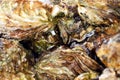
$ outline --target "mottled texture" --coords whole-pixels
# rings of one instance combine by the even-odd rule
[[[101,46],[97,51],[97,55],[107,67],[118,69],[120,69],[120,52],[119,54],[120,50],[120,40],[119,42],[120,38],[120,33],[118,33],[118,34],[110,38],[108,42],[106,44],[102,44]]]
[[[28,79],[30,80],[34,80],[34,74],[33,74],[31,66],[27,58],[28,55],[29,57],[28,51],[25,50],[19,43],[19,42],[14,40],[0,39],[0,79],[5,80],[22,80],[20,79],[24,80]]]
[[[116,79],[114,75],[119,77],[120,73],[120,63],[119,65],[120,59],[119,51],[120,44],[119,46],[120,30],[120,2],[117,0],[1,0],[0,3],[0,79],[5,80],[73,80],[74,78],[79,80],[84,79],[88,80],[93,79],[101,79],[105,80],[107,78],[103,78],[105,73],[101,74],[105,67],[110,68],[108,74],[112,75],[110,79]],[[113,67],[115,70],[114,72]]]
[[[77,47],[72,49],[64,49],[64,47],[61,47],[51,53],[46,55],[42,58],[41,59],[36,65],[36,69],[38,76],[39,80],[40,79],[44,78],[44,80],[48,80],[49,78],[53,80],[59,79],[60,80],[64,79],[73,80],[75,76],[84,72],[98,71],[102,71],[103,69],[103,67],[96,63],[97,62],[93,60],[87,56],[87,55],[81,47]]]
[[[6,0],[2,0],[2,2],[0,4],[0,33],[3,34],[3,37],[14,38],[19,39],[23,39],[29,37],[34,37],[31,35],[33,35],[39,31],[41,31],[41,30],[50,28],[52,25],[51,21],[53,20],[48,18],[52,17],[48,15],[51,14],[51,7],[43,4],[38,0],[34,1],[26,0],[9,0],[11,1]]]

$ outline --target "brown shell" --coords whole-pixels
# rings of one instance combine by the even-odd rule
[[[115,70],[120,69],[120,61],[119,63],[120,59],[120,53],[119,55],[120,49],[120,40],[119,42],[120,38],[120,33],[118,33],[118,34],[110,38],[108,42],[106,44],[102,44],[100,48],[97,50],[97,55],[106,66],[110,68],[114,68],[117,69]]]
[[[0,79],[7,80],[20,80],[20,79],[24,80],[28,79],[26,80],[34,80],[34,75],[31,68],[31,65],[29,65],[29,62],[26,56],[28,56],[28,51],[26,51],[23,47],[19,45],[18,41],[4,39],[0,39]]]
[[[51,27],[52,24],[50,22],[52,21],[48,18],[50,18],[49,14],[51,13],[52,7],[49,6],[44,4],[38,0],[34,1],[24,0],[2,0],[0,4],[0,33],[5,35],[2,36],[4,37],[22,39],[28,37],[29,37],[33,34],[38,32],[38,28],[39,28],[39,32],[44,29]]]
[[[55,79],[63,80],[63,79],[67,80],[65,79],[69,80],[73,80],[75,76],[76,77],[79,73],[80,74],[84,72],[97,71],[101,71],[103,68],[95,61],[86,55],[86,54],[80,47],[72,49],[73,50],[69,49],[64,49],[64,47],[60,47],[62,48],[59,48],[51,53],[46,55],[42,58],[40,60],[36,65],[35,67],[38,77],[38,79],[49,80],[47,79],[57,80]]]
[[[47,0],[45,3],[44,0],[2,0],[0,3],[0,79],[5,80],[7,79],[12,80],[50,80],[68,80],[79,79],[79,74],[81,78],[87,79],[91,79],[93,77],[89,75],[96,73],[95,78],[102,71],[104,66],[109,67],[115,68],[116,73],[120,73],[120,66],[119,62],[120,62],[119,48],[120,46],[119,42],[120,33],[119,35],[120,30],[119,25],[120,27],[120,2],[113,0],[102,0]],[[98,62],[97,62],[95,54],[101,59]],[[113,37],[111,37],[116,34],[119,34]],[[92,35],[91,32],[95,32]],[[23,42],[29,40],[25,43]],[[36,56],[34,56],[37,55],[37,59]],[[30,39],[30,44],[29,42]]]

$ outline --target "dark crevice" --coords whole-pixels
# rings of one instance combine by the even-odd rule
[[[29,39],[27,40],[23,40],[19,42],[26,50],[30,51],[32,56],[33,56],[34,60],[40,59],[45,53],[46,54],[47,54],[46,51],[43,51],[37,52],[34,45],[33,44],[35,43],[32,43],[36,40]],[[59,41],[54,45],[56,46],[54,46],[48,50],[47,49],[48,52],[51,51],[55,50],[58,46],[63,45],[65,45],[61,36],[60,37],[60,32],[58,27],[56,24],[55,30],[54,30],[57,35],[57,37]],[[48,35],[49,34],[46,34],[44,32],[43,36],[45,37],[46,40]],[[44,54],[43,54],[43,53],[44,53]]]
[[[102,62],[96,54],[95,50],[96,51],[95,49],[90,50],[92,51],[88,50],[89,51],[88,56],[92,58],[93,59],[104,68],[106,68],[106,66],[105,66],[103,62],[102,64]]]
[[[80,14],[76,13],[73,15],[74,20],[75,18],[75,23],[80,22],[78,21],[82,21],[82,20],[79,15]]]
[[[69,46],[71,48],[72,48],[77,44],[81,45],[82,44],[84,43],[91,37],[95,34],[95,31],[94,30],[90,32],[85,35],[83,40],[80,41],[72,40],[66,45]]]
[[[58,45],[65,45],[61,36],[60,35],[61,33],[57,24],[55,28],[56,33],[58,36],[59,40]]]
[[[23,40],[19,42],[25,49],[31,52],[32,53],[28,55],[29,57],[28,59],[31,60],[29,58],[31,57],[32,58],[34,59],[32,62],[36,63],[36,59],[37,59],[42,55],[40,54],[35,52],[32,48],[32,40]]]

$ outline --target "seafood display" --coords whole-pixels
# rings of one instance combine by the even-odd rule
[[[119,80],[120,78],[120,47],[120,0],[0,0],[0,79],[5,80],[109,80]]]

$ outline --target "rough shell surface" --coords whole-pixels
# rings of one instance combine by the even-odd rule
[[[106,44],[102,44],[102,46],[98,49],[97,54],[98,56],[106,66],[111,68],[120,69],[120,62],[119,64],[120,58],[120,53],[119,55],[120,49],[120,40],[119,42],[120,38],[120,33],[118,33],[118,34],[110,38],[108,42]]]
[[[26,56],[28,56],[28,51],[27,51],[20,45],[19,45],[18,41],[11,40],[1,39],[0,40],[0,79],[7,80],[22,80],[20,79],[24,80],[28,79],[26,80],[34,80],[34,74],[32,72],[31,65],[29,65],[29,62]]]
[[[61,47],[62,48],[59,48],[51,53],[46,55],[43,57],[41,59],[36,65],[35,68],[36,66],[37,76],[38,74],[38,79],[42,79],[46,80],[50,79],[54,80],[58,79],[61,80],[66,79],[73,80],[75,76],[76,77],[79,73],[80,74],[84,72],[98,71],[102,71],[103,67],[101,66],[89,57],[88,56],[84,51],[83,49],[79,47],[77,48],[71,49],[73,50],[69,49],[65,49]],[[96,73],[97,75],[97,72]]]
[[[111,75],[111,79],[116,79],[114,75],[117,74],[118,77],[120,73],[119,54],[119,46],[120,18],[120,2],[117,2],[117,0],[106,0],[48,0],[2,0],[0,3],[0,71],[0,79],[7,80],[57,80],[64,80],[83,79],[93,79],[99,75],[105,67],[115,68],[115,71],[110,69],[104,72],[106,72]],[[105,80],[104,74],[107,74],[103,72],[103,74],[98,78]],[[112,36],[116,34],[116,36]],[[97,52],[97,57],[96,55]]]

